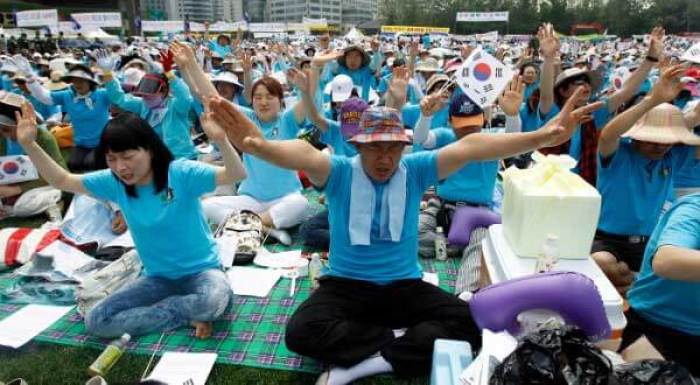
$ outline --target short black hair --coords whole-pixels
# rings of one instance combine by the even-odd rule
[[[109,121],[103,131],[96,152],[96,161],[99,168],[107,168],[106,157],[107,152],[119,152],[142,149],[151,152],[151,165],[156,194],[166,189],[168,184],[168,172],[170,163],[174,160],[174,156],[148,122],[133,113],[127,112],[122,112]],[[137,197],[135,186],[124,184],[128,196]]]

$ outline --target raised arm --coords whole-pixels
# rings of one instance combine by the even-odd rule
[[[599,138],[598,147],[601,154],[604,158],[610,156],[618,150],[620,137],[631,128],[633,124],[637,121],[647,112],[659,104],[672,100],[683,89],[683,84],[678,80],[685,70],[681,65],[676,65],[668,68],[662,74],[658,81],[653,87],[649,95],[639,103],[613,118],[603,129]]]
[[[240,56],[240,57],[244,71],[244,87],[243,94],[246,101],[250,105],[252,105],[252,87],[253,83],[252,76],[252,57],[247,52],[243,51]]]
[[[60,190],[73,193],[88,194],[82,183],[82,176],[70,173],[63,168],[42,149],[37,142],[37,132],[36,115],[31,104],[26,101],[21,108],[21,112],[15,112],[17,124],[17,140],[31,160],[41,176],[45,180],[51,185]]]
[[[194,53],[190,47],[178,42],[173,42],[170,48],[173,53],[173,59],[178,66],[184,78],[188,83],[189,88],[198,96],[203,105],[208,99],[213,97],[218,96],[218,92],[202,69],[198,64]]]
[[[311,75],[307,77],[305,73],[294,68],[293,68],[288,71],[288,79],[301,91],[302,99],[300,103],[295,108],[301,107],[305,108],[305,113],[312,124],[324,132],[329,128],[325,118],[320,114],[312,98],[311,91],[316,89],[312,85]],[[316,72],[316,69],[311,69],[312,74]]]
[[[420,110],[421,114],[416,125],[413,135],[414,143],[423,146],[423,148],[430,149],[435,147],[435,135],[430,129],[433,115],[443,108],[445,104],[449,101],[449,96],[445,93],[434,93],[423,98],[420,102]]]
[[[539,110],[542,115],[549,113],[554,103],[554,88],[555,66],[555,58],[559,55],[560,45],[559,39],[555,36],[555,32],[552,25],[546,23],[538,29],[538,39],[540,43],[540,53],[543,57],[544,61],[542,67],[540,81],[540,92]]]
[[[208,138],[217,145],[222,155],[224,167],[216,167],[216,185],[229,185],[245,178],[247,174],[239,156],[228,139],[225,131],[214,119],[209,106],[214,99],[211,99],[204,104],[205,110],[201,117],[202,127]]]
[[[225,130],[228,137],[237,148],[281,167],[296,170],[302,170],[316,186],[324,186],[330,173],[330,158],[313,147],[307,142],[302,140],[266,141],[256,125],[252,122],[233,104],[221,98],[216,98],[211,104],[214,120]]]
[[[406,104],[407,98],[407,89],[409,82],[409,73],[408,69],[402,66],[403,67],[397,67],[392,69],[392,77],[389,83],[389,87],[386,98],[386,106],[399,110]]]
[[[494,160],[512,156],[539,148],[555,146],[567,141],[573,133],[578,123],[595,110],[602,106],[601,102],[594,103],[574,110],[574,101],[584,89],[580,86],[565,105],[561,112],[540,129],[536,131],[527,133],[491,134],[477,133],[465,136],[460,140],[440,149],[438,153],[438,170],[439,178],[443,179],[464,166],[467,162],[472,161]]]

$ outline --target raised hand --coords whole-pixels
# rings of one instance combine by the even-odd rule
[[[442,92],[444,93],[434,93],[429,95],[425,97],[421,100],[420,105],[421,114],[426,117],[432,116],[443,108],[446,104],[449,99],[449,94]]]
[[[514,116],[518,115],[520,107],[523,102],[525,88],[525,84],[522,77],[518,75],[514,75],[512,79],[498,99],[498,104],[507,116]]]
[[[214,120],[226,133],[229,140],[239,149],[245,152],[254,154],[264,141],[263,137],[257,126],[253,123],[232,103],[220,97],[216,97],[211,100],[209,105],[212,112],[211,116]]]
[[[214,115],[210,107],[212,102],[211,99],[205,103],[205,110],[200,119],[202,127],[205,133],[210,140],[217,143],[220,143],[228,139],[227,138],[226,131],[220,126],[214,118]]]
[[[380,47],[380,43],[376,36],[371,40],[370,45],[370,46],[373,52],[378,52]]]
[[[471,53],[471,52],[475,49],[467,44],[463,44],[461,48],[461,55],[462,59],[467,59]]]
[[[242,66],[244,70],[244,71],[248,72],[252,71],[253,63],[252,56],[246,52],[244,51],[240,53],[239,58],[241,61]]]
[[[159,56],[159,60],[163,68],[164,73],[166,73],[172,70],[174,62],[174,53],[169,49],[165,49],[167,50],[161,50]]]
[[[552,58],[558,56],[560,48],[560,43],[559,39],[556,35],[552,24],[546,23],[539,28],[537,36],[539,41],[540,49],[540,54],[544,57],[548,58]]]
[[[310,84],[308,76],[304,72],[299,70],[295,68],[290,68],[287,74],[287,79],[295,86],[304,93],[310,93]]]
[[[675,65],[667,68],[662,72],[658,80],[651,89],[650,96],[653,102],[659,104],[673,100],[684,87],[684,83],[679,80],[685,71],[685,67],[682,65]]]
[[[170,45],[169,54],[170,52],[170,57],[181,69],[186,68],[197,63],[197,59],[192,49],[188,45],[175,41]],[[167,71],[165,68],[165,64],[163,64],[165,73]]]
[[[411,41],[409,44],[409,56],[414,57],[418,56],[418,55],[420,51],[420,43],[417,41]]]
[[[543,127],[541,129],[546,135],[541,147],[551,147],[559,145],[569,140],[576,129],[577,125],[585,120],[591,119],[590,114],[604,105],[601,101],[586,105],[574,110],[575,103],[584,92],[584,87],[580,86],[567,101],[561,111]]]
[[[648,46],[647,56],[657,59],[661,59],[663,52],[663,41],[665,34],[665,29],[661,27],[654,27],[650,35],[649,48]]]
[[[392,94],[396,98],[403,98],[406,94],[410,76],[409,72],[407,68],[403,66],[397,67],[392,70],[392,77],[390,81],[389,86],[388,92]]]
[[[325,51],[327,52],[317,54],[313,57],[312,62],[315,66],[322,66],[331,61],[336,60],[344,55],[343,51],[336,49],[337,50]]]
[[[15,111],[15,119],[17,122],[17,141],[22,145],[28,145],[34,142],[37,136],[37,130],[36,115],[32,105],[28,102],[24,102],[21,107],[21,111]]]

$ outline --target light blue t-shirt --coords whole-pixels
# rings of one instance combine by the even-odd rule
[[[527,104],[528,103],[523,103],[520,108],[519,113],[521,121],[521,132],[529,132],[536,131],[540,126],[541,122],[538,115],[537,111],[531,110]]]
[[[164,109],[160,110],[160,118],[154,118],[155,110],[148,108],[141,97],[125,93],[115,78],[104,86],[111,102],[123,109],[139,115],[143,119],[149,122],[153,128],[176,158],[194,159],[197,155],[190,134],[190,129],[193,123],[189,116],[189,112],[192,104],[192,97],[189,89],[182,79],[176,78],[169,81],[170,93],[166,100]]]
[[[25,153],[23,149],[19,143],[9,138],[5,138],[5,142],[6,156],[19,155],[24,155]]]
[[[640,273],[628,295],[629,302],[632,308],[653,323],[696,336],[700,336],[700,282],[694,282],[665,279],[654,274],[652,264],[654,256],[660,247],[667,245],[696,250],[700,250],[700,194],[694,194],[682,198],[667,212],[663,215],[655,229],[647,245]]]
[[[633,235],[650,236],[656,224],[666,199],[673,187],[673,176],[678,170],[688,167],[694,167],[698,163],[695,159],[695,149],[688,146],[679,145],[675,146],[660,160],[650,160],[634,150],[631,141],[627,139],[623,139],[615,153],[607,160],[608,164],[603,167],[603,160],[599,158],[597,187],[602,197],[601,213],[598,228],[609,233],[621,235]]]
[[[437,195],[441,198],[449,201],[458,202],[466,202],[479,205],[490,206],[492,203],[498,168],[499,161],[476,161],[468,163],[445,179],[440,181],[437,186]],[[453,129],[443,127],[430,131],[436,134],[436,148],[440,148],[457,141]]]
[[[329,71],[325,71],[323,81],[326,83],[332,81],[335,76],[342,74],[349,76],[353,81],[353,85],[360,87],[361,93],[359,96],[365,101],[369,102],[369,92],[371,88],[377,88],[378,83],[374,75],[374,71],[371,70],[369,66],[364,66],[356,70],[351,70],[344,66],[336,65],[334,69]]]
[[[58,113],[61,111],[60,106],[56,105],[46,105],[42,103],[32,95],[23,93],[22,95],[30,102],[37,113],[45,120]]]
[[[109,111],[110,103],[106,90],[98,88],[91,92],[89,96],[92,102],[92,110],[88,107],[85,100],[80,99],[76,99],[76,94],[72,86],[68,89],[59,91],[52,91],[50,94],[54,104],[61,106],[63,112],[67,113],[70,117],[73,129],[73,140],[76,145],[88,148],[94,148],[98,145],[100,137],[110,117]]]
[[[209,49],[214,52],[221,56],[221,58],[223,58],[230,53],[231,53],[231,47],[228,45],[223,46],[218,44],[219,43],[215,40],[210,40],[209,45]]]
[[[243,154],[243,162],[248,176],[242,182],[239,189],[239,194],[250,196],[260,201],[271,201],[301,190],[302,186],[297,174],[295,171],[282,168],[247,153]],[[294,109],[289,109],[280,114],[277,119],[271,122],[263,122],[259,120],[254,111],[243,107],[239,107],[260,129],[266,140],[288,140],[296,138],[299,130],[299,126],[296,121]]]
[[[346,141],[342,134],[340,125],[337,121],[326,119],[327,126],[328,126],[326,131],[321,133],[320,137],[320,141],[325,144],[332,147],[335,155],[350,157],[357,155],[357,150],[354,145]]]
[[[401,109],[403,125],[414,130],[421,113],[419,104],[406,104]],[[451,127],[449,120],[449,107],[446,106],[435,113],[432,119],[430,128],[433,129],[441,127]]]
[[[348,228],[349,223],[352,179],[352,158],[337,156],[331,157],[331,169],[325,188],[329,211],[330,241],[329,266],[326,274],[345,278],[368,281],[380,284],[388,284],[396,280],[421,278],[422,272],[418,260],[418,217],[420,209],[420,202],[424,192],[428,187],[437,183],[438,174],[437,165],[437,156],[434,150],[404,156],[401,161],[406,166],[406,204],[402,234],[399,242],[381,240],[379,234],[379,222],[383,184],[374,183],[376,201],[369,246],[351,245]]]
[[[153,184],[136,187],[137,197],[128,197],[124,184],[108,169],[89,173],[83,176],[83,185],[94,198],[111,201],[118,204],[126,220],[141,260],[144,266],[146,275],[174,279],[221,266],[217,248],[202,210],[200,199],[202,195],[215,189],[215,168],[204,163],[180,159],[170,163],[168,174],[168,187],[159,193],[155,193]]]
[[[679,170],[674,176],[674,188],[700,188],[700,165],[699,165],[695,167],[690,167]],[[700,127],[696,127],[695,132],[696,135],[700,134]]]

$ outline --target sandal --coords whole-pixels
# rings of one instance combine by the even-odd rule
[[[244,210],[230,215],[225,219],[217,232],[218,237],[231,237],[236,239],[236,249],[233,261],[233,265],[240,265],[247,264],[253,261],[262,243],[263,227],[262,220],[258,214],[248,210]]]

